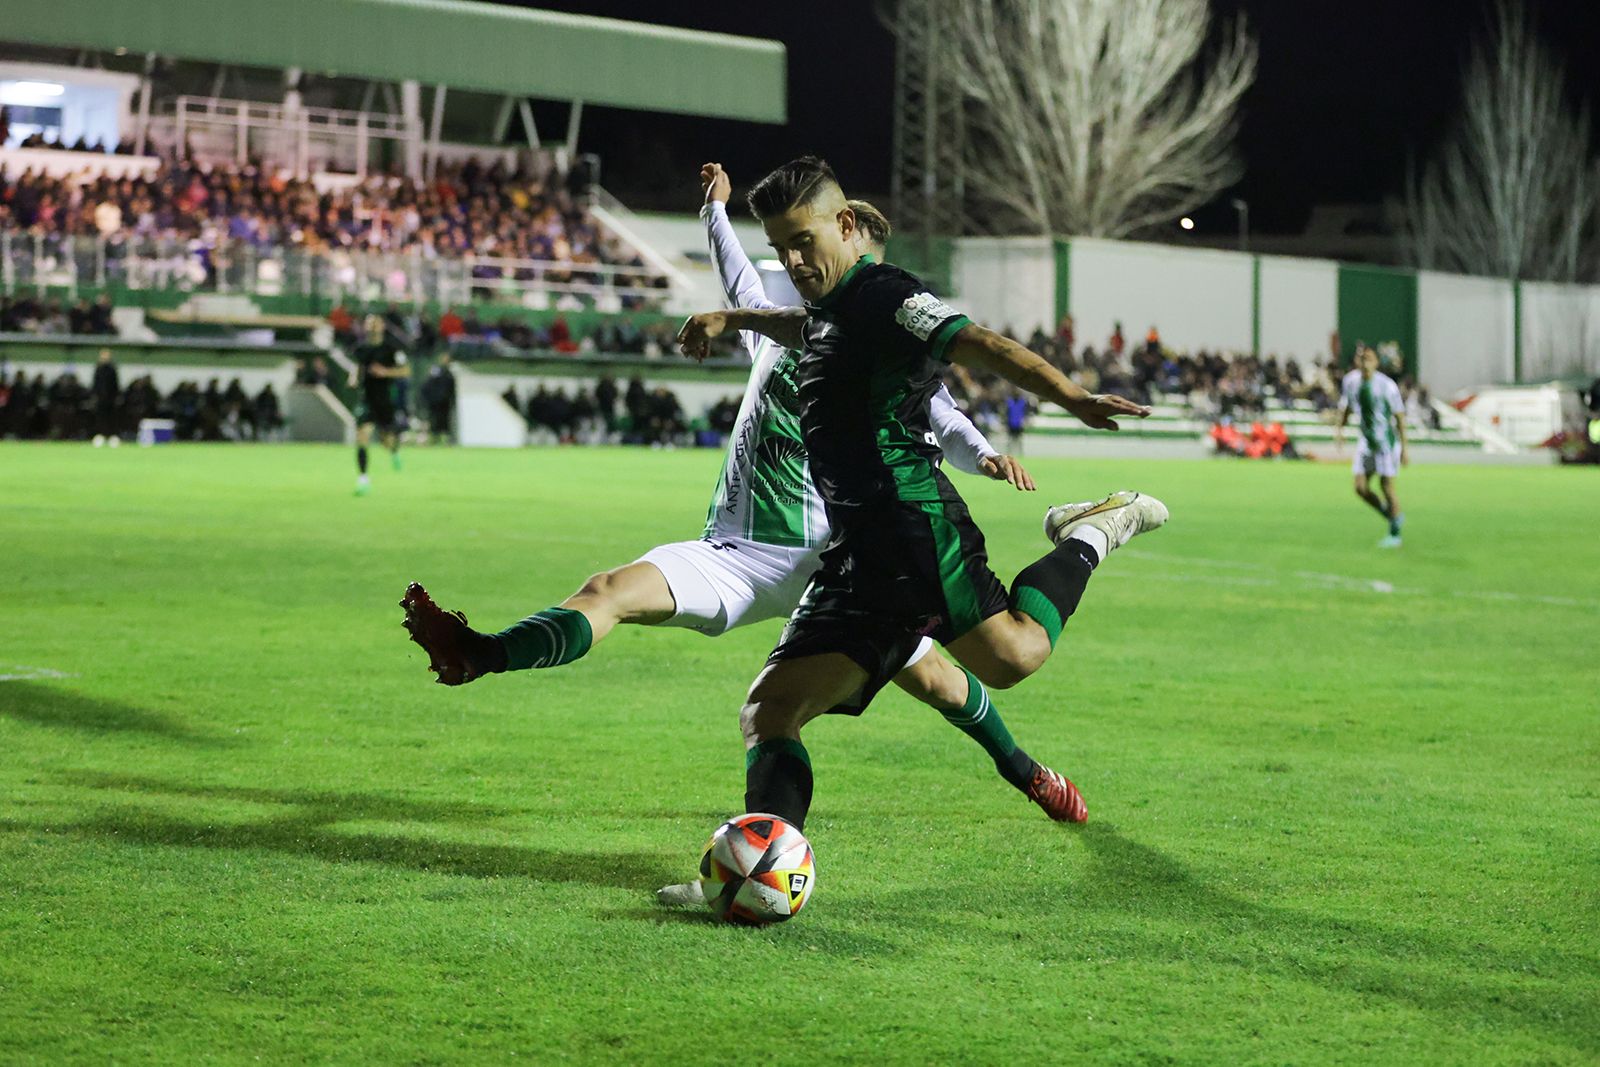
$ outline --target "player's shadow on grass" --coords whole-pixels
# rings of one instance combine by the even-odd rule
[[[70,783],[96,789],[162,798],[222,802],[212,818],[201,812],[190,818],[129,804],[66,824],[35,825],[13,821],[0,822],[0,828],[41,829],[130,843],[238,851],[266,851],[305,856],[333,863],[371,863],[436,874],[477,878],[524,878],[537,881],[652,889],[677,879],[679,865],[660,855],[636,852],[587,852],[502,844],[453,841],[389,832],[339,830],[337,824],[354,822],[480,824],[516,811],[450,801],[413,800],[368,793],[342,793],[243,786],[204,786],[133,776],[80,773],[67,776]],[[283,806],[284,812],[262,819],[239,821],[226,801]]]
[[[37,725],[103,734],[132,733],[179,741],[190,745],[222,747],[235,743],[233,738],[204,731],[157,712],[89,697],[64,688],[21,681],[0,683],[0,716]]]
[[[1218,968],[1245,968],[1360,995],[1385,997],[1451,1020],[1455,1026],[1473,1015],[1498,1029],[1528,1031],[1560,1039],[1590,1055],[1600,1052],[1600,1029],[1595,1029],[1592,998],[1573,986],[1600,967],[1594,955],[1548,947],[1526,957],[1506,956],[1484,946],[1453,941],[1434,932],[1349,920],[1255,902],[1208,886],[1170,856],[1122,836],[1113,824],[1091,823],[1076,832],[1095,861],[1078,889],[1073,906],[1103,915],[1102,930],[1130,954],[1163,961],[1175,955],[1170,926],[1209,931]],[[1181,953],[1187,958],[1204,951],[1186,937]]]

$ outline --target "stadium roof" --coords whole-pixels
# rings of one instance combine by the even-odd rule
[[[786,51],[780,42],[460,0],[51,0],[11,4],[0,26],[0,38],[14,42],[111,51],[117,49],[238,65],[285,68],[385,81],[412,80],[449,87],[656,111],[777,123],[786,121]]]

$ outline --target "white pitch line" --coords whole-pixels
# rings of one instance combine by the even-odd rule
[[[78,675],[57,671],[49,668],[18,665],[0,665],[0,670],[9,673],[0,673],[0,682],[6,681],[46,679],[64,679],[76,677]]]
[[[1443,593],[1420,587],[1395,585],[1385,580],[1305,570],[1280,571],[1267,564],[1199,557],[1175,557],[1146,551],[1122,549],[1122,553],[1128,557],[1185,569],[1209,569],[1233,572],[1229,574],[1185,574],[1141,575],[1165,581],[1194,582],[1261,587],[1275,587],[1296,584],[1319,589],[1439,598],[1475,599],[1591,609],[1600,608],[1600,600],[1489,590],[1453,590]]]

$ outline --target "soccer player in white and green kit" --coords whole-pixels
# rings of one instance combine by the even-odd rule
[[[1394,380],[1378,370],[1379,357],[1372,346],[1358,346],[1354,368],[1343,379],[1339,404],[1339,416],[1335,431],[1336,446],[1342,450],[1344,429],[1353,412],[1359,429],[1357,449],[1352,465],[1355,493],[1388,521],[1388,534],[1378,543],[1382,548],[1400,547],[1404,515],[1399,506],[1395,484],[1399,468],[1409,463],[1402,394]],[[1370,479],[1374,474],[1378,477],[1382,495],[1371,490]]]
[[[471,630],[462,614],[440,610],[421,586],[413,583],[401,602],[412,638],[425,649],[440,683],[459,686],[488,673],[560,666],[582,657],[618,624],[671,625],[717,636],[735,627],[791,615],[815,570],[831,531],[801,436],[795,370],[798,355],[753,332],[739,338],[753,368],[701,538],[655,547],[634,563],[592,576],[573,597],[494,634]],[[1057,821],[1082,822],[1087,805],[1068,778],[1035,761],[1016,744],[981,681],[937,652],[924,637],[900,666],[895,682],[985,748],[1000,775]],[[771,308],[758,276],[738,242],[725,209],[732,188],[720,166],[708,163],[701,176],[706,198],[702,214],[725,297],[730,307]],[[928,401],[928,423],[951,465],[1029,490],[1034,484],[1018,463],[996,451],[942,389]],[[881,233],[866,230],[864,251],[878,252],[888,224],[864,202],[860,211],[881,221]]]

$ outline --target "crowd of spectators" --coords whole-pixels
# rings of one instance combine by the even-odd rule
[[[1263,417],[1270,407],[1306,406],[1320,414],[1327,414],[1338,404],[1341,372],[1335,361],[1315,358],[1307,365],[1291,355],[1286,358],[1203,349],[1193,353],[1176,351],[1164,345],[1154,325],[1141,343],[1130,345],[1119,323],[1102,346],[1077,346],[1073,321],[1069,315],[1052,334],[1040,327],[1024,340],[1005,330],[1090,391],[1118,393],[1145,404],[1175,404],[1195,419],[1215,423],[1247,422]],[[1007,423],[1007,407],[1015,398],[1015,390],[1001,380],[956,368],[949,387],[976,423],[988,433]],[[1397,380],[1407,403],[1407,419],[1413,424],[1438,429],[1439,423],[1426,389],[1400,367],[1398,351],[1390,349],[1383,369]]]
[[[237,441],[274,439],[281,433],[284,423],[280,399],[270,382],[252,397],[235,378],[225,389],[215,377],[202,389],[196,381],[185,381],[163,396],[149,376],[142,376],[123,386],[109,350],[102,351],[87,384],[71,366],[50,381],[42,372],[30,378],[23,372],[0,369],[0,438],[107,441],[132,439],[145,419],[171,419],[176,439],[187,441]]]
[[[132,138],[127,138],[109,147],[98,140],[91,141],[81,136],[76,142],[66,142],[57,137],[47,138],[40,132],[36,132],[20,140],[13,147],[21,149],[34,149],[105,153],[117,155],[134,155],[136,146]],[[4,136],[0,136],[1,144]]]
[[[542,383],[522,395],[513,383],[502,396],[515,409],[523,413],[531,433],[562,443],[612,443],[675,446],[690,443],[691,421],[677,395],[665,387],[650,388],[636,375],[620,388],[614,377],[605,373],[590,390],[580,387],[569,393],[563,386],[552,389]],[[723,400],[707,414],[710,430],[724,435],[732,429],[733,419],[723,414],[730,402],[736,415],[737,401]]]
[[[236,262],[245,248],[265,258],[287,250],[328,256],[335,283],[349,271],[348,253],[400,253],[426,262],[476,257],[470,273],[474,290],[491,291],[498,280],[601,287],[609,276],[619,289],[663,289],[668,280],[650,271],[639,253],[600,226],[583,197],[556,168],[539,174],[471,160],[441,164],[434,178],[417,182],[391,174],[323,187],[258,164],[210,168],[187,162],[164,163],[153,174],[116,177],[86,173],[55,177],[30,168],[0,179],[0,229],[44,239],[53,248],[67,238],[100,239],[107,273],[117,275],[131,254],[156,258],[158,277],[193,284],[214,282],[220,261]],[[559,267],[475,262],[483,258],[542,261]],[[625,306],[642,306],[645,297],[637,292],[621,298]],[[585,271],[590,266],[622,269]],[[176,254],[181,264],[165,263]]]
[[[98,152],[122,155],[133,155],[137,146],[132,138],[126,138],[111,147],[98,140],[92,141],[82,136],[75,142],[66,142],[60,138],[59,133],[47,139],[41,130],[19,140],[14,147],[24,149],[41,149],[86,152]],[[4,146],[11,137],[11,113],[6,106],[0,104],[0,146]]]
[[[65,302],[55,297],[42,297],[29,290],[23,290],[13,295],[0,295],[0,333],[31,333],[45,335],[112,336],[117,332],[112,320],[113,307],[110,298],[103,293],[93,301],[86,298]]]

